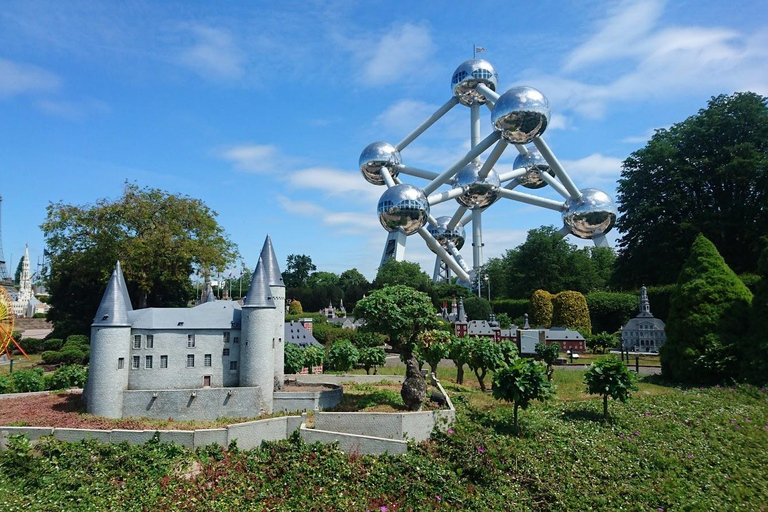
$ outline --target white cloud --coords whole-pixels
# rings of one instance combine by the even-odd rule
[[[427,27],[406,23],[387,31],[372,50],[367,52],[363,57],[365,61],[362,78],[364,85],[375,86],[381,86],[388,85],[403,81],[404,77],[419,75],[428,64],[428,60],[434,53],[436,48]]]
[[[436,111],[438,107],[422,101],[408,99],[404,99],[396,102],[386,108],[382,113],[378,115],[373,125],[387,133],[396,133],[404,136],[408,134]]]
[[[243,52],[238,48],[229,32],[221,29],[200,25],[194,25],[186,28],[196,38],[194,43],[180,51],[177,60],[180,64],[190,69],[204,78],[216,80],[234,80],[240,78],[244,75],[243,61],[245,57]]]
[[[327,209],[313,202],[294,200],[286,196],[282,195],[277,198],[280,205],[286,213],[310,217],[332,228],[335,235],[366,235],[381,229],[376,215],[372,213],[349,211],[345,212]]]
[[[594,153],[586,157],[575,160],[562,160],[562,164],[567,173],[578,183],[583,183],[587,184],[596,182],[615,181],[619,177],[621,168],[622,160],[618,158],[605,156],[598,153]]]
[[[319,190],[332,197],[342,196],[348,201],[362,201],[368,204],[376,204],[385,187],[374,186],[365,181],[359,172],[348,172],[329,168],[315,167],[293,171],[288,174],[288,179],[291,185],[298,188],[307,188]]]
[[[72,120],[80,120],[90,115],[107,114],[111,112],[111,108],[107,103],[97,100],[71,101],[44,99],[36,102],[36,106],[42,111],[48,114]]]
[[[277,168],[279,155],[276,147],[271,145],[246,144],[228,147],[228,148],[218,151],[219,156],[223,159],[232,163],[236,169],[256,173],[267,173],[275,171]]]
[[[658,129],[666,128],[668,127],[663,127],[659,128],[652,128],[648,129],[645,133],[639,135],[631,136],[626,137],[620,140],[622,143],[633,144],[644,144],[648,142],[652,137]]]
[[[36,66],[12,61],[0,58],[0,97],[5,96],[11,96],[28,93],[40,93],[54,91],[59,88],[61,81],[59,77],[55,74]]]

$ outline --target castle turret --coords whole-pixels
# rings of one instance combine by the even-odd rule
[[[271,238],[267,235],[261,253],[260,258],[264,266],[271,295],[275,304],[275,330],[274,335],[275,339],[274,360],[274,390],[282,390],[284,381],[284,350],[285,296],[285,287],[274,250],[272,245]]]
[[[260,257],[254,272],[249,290],[242,307],[242,324],[241,328],[242,342],[240,353],[241,364],[240,373],[240,387],[253,387],[257,386],[261,388],[263,413],[272,413],[274,381],[274,348],[277,316],[275,312],[276,306],[270,292],[265,265]]]
[[[118,262],[111,276],[95,317],[91,329],[91,347],[88,383],[86,387],[87,413],[113,418],[122,417],[123,393],[128,387],[131,325],[127,314],[132,308],[120,266]]]

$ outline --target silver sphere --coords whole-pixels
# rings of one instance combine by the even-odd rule
[[[492,113],[492,122],[495,129],[500,131],[503,138],[511,143],[524,144],[531,142],[534,138],[543,134],[549,122],[550,116],[550,110],[549,103],[542,93],[532,87],[520,86],[512,88],[500,96],[494,106]]]
[[[385,183],[381,175],[381,171],[382,167],[386,167],[394,179],[399,173],[399,169],[402,164],[400,152],[392,145],[386,142],[374,142],[366,147],[361,154],[359,161],[359,167],[365,179],[370,183],[376,185],[384,185]]]
[[[545,172],[552,176],[556,175],[547,162],[535,147],[528,147],[528,155],[519,154],[515,159],[513,165],[513,170],[525,169],[527,173],[518,178],[521,185],[530,189],[540,189],[548,184],[541,178],[541,174]]]
[[[454,188],[463,188],[464,193],[456,199],[460,204],[472,210],[481,209],[488,207],[498,199],[498,191],[500,187],[500,180],[495,170],[491,169],[488,175],[485,179],[480,179],[479,175],[482,165],[479,161],[473,161],[458,172],[452,182]]]
[[[466,106],[481,105],[487,103],[487,98],[475,89],[478,84],[482,84],[486,86],[491,90],[496,91],[498,80],[498,74],[490,63],[482,59],[471,59],[461,63],[452,76],[451,85],[454,96],[458,99],[460,103]]]
[[[382,195],[378,203],[377,211],[381,225],[390,232],[400,229],[407,235],[411,235],[415,233],[426,224],[430,213],[430,207],[426,196],[422,190],[409,184],[399,184],[386,190]]]
[[[445,250],[449,250],[448,247],[451,242],[459,250],[462,248],[465,242],[465,232],[464,228],[460,222],[452,229],[448,229],[448,225],[452,217],[444,216],[436,218],[437,224],[436,226],[431,225],[427,226],[429,232]]]
[[[574,236],[584,239],[592,239],[595,235],[608,233],[614,226],[618,212],[611,197],[599,190],[590,188],[581,190],[582,196],[580,200],[576,201],[571,198],[566,201],[562,217],[564,222],[570,229]]]

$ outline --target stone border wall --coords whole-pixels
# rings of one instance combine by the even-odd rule
[[[290,412],[314,410],[321,410],[334,407],[341,402],[343,394],[343,388],[339,385],[335,385],[333,389],[318,391],[307,391],[303,392],[293,391],[289,392],[283,391],[276,391],[273,395],[273,412]],[[306,382],[300,382],[300,384],[306,384]]]

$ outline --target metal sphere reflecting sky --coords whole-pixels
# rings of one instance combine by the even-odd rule
[[[382,167],[387,167],[392,177],[396,177],[399,172],[399,167],[402,163],[400,152],[392,145],[386,142],[374,142],[366,147],[362,152],[359,161],[359,167],[365,179],[370,183],[376,185],[384,185],[385,183],[381,175],[381,171]]]
[[[437,223],[436,226],[428,225],[427,229],[443,248],[447,250],[449,243],[453,243],[456,249],[460,250],[463,246],[465,242],[465,231],[460,222],[452,229],[448,229],[448,224],[450,223],[451,217],[447,216],[441,216],[436,219]]]
[[[543,94],[534,88],[522,86],[512,88],[500,96],[493,108],[492,117],[493,126],[500,131],[503,138],[512,143],[524,144],[531,142],[534,138],[543,134],[549,122],[550,114],[549,102]]]
[[[541,177],[541,173],[546,172],[552,176],[556,175],[547,162],[534,146],[528,147],[528,155],[519,154],[515,159],[513,163],[513,170],[526,169],[526,174],[518,178],[522,186],[531,189],[540,189],[548,184]]]
[[[386,190],[382,195],[378,203],[377,211],[381,225],[389,232],[400,229],[407,235],[414,234],[427,223],[430,211],[430,207],[426,196],[422,190],[409,184],[400,184]]]
[[[451,85],[453,93],[462,105],[470,106],[477,104],[481,105],[487,103],[487,97],[474,89],[477,85],[482,83],[492,90],[496,91],[498,80],[498,74],[490,63],[482,59],[471,59],[461,63],[452,76]]]
[[[611,197],[602,191],[590,188],[581,190],[582,196],[580,200],[568,199],[565,204],[566,209],[562,213],[563,221],[570,229],[574,236],[584,239],[592,239],[595,235],[608,233],[615,224],[618,212]]]
[[[489,207],[498,197],[498,191],[500,187],[500,181],[497,173],[492,168],[486,178],[481,180],[479,177],[479,172],[482,166],[481,162],[477,161],[473,161],[458,172],[452,182],[454,188],[463,188],[464,193],[455,199],[462,205],[473,210]]]

